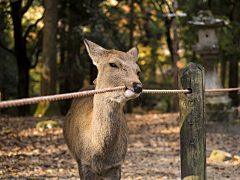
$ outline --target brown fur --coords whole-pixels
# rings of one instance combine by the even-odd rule
[[[106,50],[91,41],[85,40],[85,43],[90,56],[98,69],[98,75],[95,81],[95,89],[100,89],[125,85],[129,90],[118,91],[77,98],[73,100],[71,107],[66,117],[63,130],[65,139],[72,155],[78,163],[80,180],[119,180],[121,176],[121,166],[124,160],[127,150],[127,126],[122,108],[127,100],[135,98],[139,96],[139,93],[133,93],[133,82],[141,84],[137,75],[140,70],[136,62],[138,58],[138,48],[133,48],[126,53],[114,50]],[[80,90],[90,90],[94,89],[94,86],[88,86]],[[113,67],[108,63],[115,63],[117,67]],[[131,90],[130,95],[125,91],[128,91]]]

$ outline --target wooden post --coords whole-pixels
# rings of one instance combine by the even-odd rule
[[[194,63],[189,63],[186,67],[182,68],[179,72],[178,80],[179,84],[179,89],[190,89],[193,91],[190,93],[183,93],[179,94],[180,120],[180,127],[181,161],[181,178],[184,180],[206,180],[206,143],[205,120],[205,77],[204,68]]]

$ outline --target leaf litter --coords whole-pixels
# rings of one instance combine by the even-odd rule
[[[34,179],[38,180],[49,179],[73,179],[71,180],[79,179],[77,164],[70,155],[64,141],[61,127],[50,126],[47,128],[36,128],[36,124],[51,120],[62,124],[64,117],[60,116],[48,117],[16,117],[0,116],[0,179]],[[128,151],[122,169],[122,180],[161,180],[168,179],[181,180],[181,174],[179,120],[179,114],[175,113],[167,114],[148,114],[144,115],[136,114],[126,114],[129,132],[128,143]],[[224,161],[213,161],[207,157],[207,179],[212,180],[216,180],[233,179],[240,180],[240,135],[206,133],[206,145],[207,149],[206,156],[209,157],[212,151],[216,149],[222,151],[228,152],[232,155],[231,159]]]

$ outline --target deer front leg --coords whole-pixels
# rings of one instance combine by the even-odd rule
[[[95,175],[91,172],[89,168],[85,166],[82,166],[81,163],[78,163],[78,168],[79,172],[80,180],[95,180],[96,179]]]
[[[100,179],[105,180],[120,180],[121,178],[121,168],[119,168],[117,169],[112,172],[111,173],[110,175]]]

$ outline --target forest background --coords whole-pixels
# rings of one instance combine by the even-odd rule
[[[173,32],[172,28],[174,17],[167,17],[163,14],[170,14],[174,12],[172,0],[54,0],[0,0],[0,94],[1,100],[6,100],[60,93],[76,92],[83,86],[91,84],[96,77],[97,71],[86,51],[83,41],[84,37],[108,49],[127,51],[134,46],[138,46],[140,53],[138,63],[142,71],[140,78],[145,89],[174,89]],[[214,16],[229,22],[228,26],[217,30],[221,54],[218,59],[218,71],[223,87],[240,87],[239,79],[240,39],[240,0],[175,0],[177,14],[186,13],[187,17],[176,17],[177,27],[177,47],[178,57],[177,66],[180,70],[187,62],[195,62],[202,65],[200,57],[191,50],[191,46],[198,42],[196,30],[188,27],[187,22],[201,10],[211,10]],[[125,109],[126,112],[139,111],[143,113],[154,109],[164,113],[174,111],[174,96],[170,94],[143,94],[137,99],[128,103]],[[2,109],[2,113],[13,115],[33,115],[37,116],[66,114],[71,104],[71,99],[48,103],[41,103],[33,105]],[[234,106],[238,106],[239,96],[236,92],[230,92],[229,95]]]

